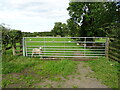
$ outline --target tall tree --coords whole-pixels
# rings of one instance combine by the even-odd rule
[[[68,19],[67,21],[68,25],[68,35],[73,36],[71,37],[80,36],[79,33],[80,35],[79,30],[80,32],[80,26],[73,21],[72,19]]]
[[[109,30],[108,27],[117,20],[117,14],[118,14],[116,10],[117,9],[116,4],[115,2],[98,2],[100,3],[96,2],[71,2],[70,1],[69,6],[67,9],[69,12],[70,17],[72,21],[81,27],[79,30],[79,35],[82,36],[106,36],[106,34],[107,34]]]
[[[1,24],[0,27],[1,32],[2,30],[2,45],[3,49],[2,47],[4,53],[7,49],[8,49],[12,47],[13,49],[13,56],[15,53],[15,47],[16,43],[21,42],[22,38],[22,32],[19,30],[13,30],[9,28],[8,28]],[[10,47],[7,46],[10,45]]]
[[[7,47],[10,42],[9,40],[10,36],[9,38],[9,33],[10,29],[5,27],[2,23],[0,26],[0,30],[2,33],[2,48],[4,53]]]
[[[59,35],[63,37],[67,35],[68,35],[69,29],[68,31],[68,27],[65,23],[57,22],[56,22],[53,29],[51,31],[55,37],[56,36]]]

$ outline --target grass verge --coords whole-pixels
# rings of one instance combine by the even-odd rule
[[[119,79],[118,74],[120,74],[119,70],[120,66],[120,64],[118,62],[106,60],[106,58],[105,57],[101,57],[97,60],[91,61],[86,62],[88,66],[90,66],[93,71],[95,72],[90,74],[87,76],[93,77],[99,79],[102,83],[106,85],[110,88],[118,88],[118,81],[119,83],[118,79],[118,77]]]

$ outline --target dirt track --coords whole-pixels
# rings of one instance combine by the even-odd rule
[[[79,63],[77,69],[76,67],[76,72],[71,75],[67,76],[68,77],[57,76],[53,77],[53,79],[56,78],[60,80],[49,80],[46,78],[45,80],[44,78],[42,82],[38,82],[31,84],[35,87],[33,88],[106,88],[108,87],[104,85],[99,81],[95,78],[92,78],[88,77],[89,73],[92,73],[93,72],[90,67],[89,67],[84,63],[86,62],[80,61],[82,62],[77,62]],[[29,72],[30,69],[29,68],[20,73],[16,73],[14,74],[13,72],[12,76],[14,76],[14,77],[19,79],[20,74],[21,75],[25,75],[30,74],[38,79],[39,77],[40,79],[40,76],[34,73],[36,72],[32,71],[32,74],[30,70]],[[26,83],[22,82],[18,84],[11,84],[6,87],[11,88],[12,88],[21,86],[26,88]],[[86,58],[81,58],[83,59],[76,57],[78,58],[72,58],[75,60],[89,60],[88,58],[84,59]]]
[[[58,82],[56,81],[45,80],[45,82],[41,83],[36,83],[35,86],[39,86],[39,85],[44,87],[41,88],[47,88],[49,84],[49,87],[58,88],[106,88],[108,87],[102,84],[101,83],[101,82],[94,78],[87,77],[86,75],[90,73],[90,72],[94,72],[92,71],[91,71],[90,67],[85,67],[84,65],[86,64],[84,62],[80,62],[80,65],[79,63],[76,73],[78,74],[68,76],[68,78],[66,79],[62,77],[58,77],[61,78],[61,81]]]

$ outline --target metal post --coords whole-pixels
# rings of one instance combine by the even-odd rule
[[[86,36],[84,39],[84,55],[85,57],[85,53],[86,45]]]
[[[66,52],[65,48],[66,50],[65,46],[65,42],[64,43],[64,59],[65,57],[65,50]],[[64,42],[65,40],[65,39],[64,37]]]
[[[27,49],[26,38],[24,38],[25,44],[25,48],[26,52],[25,56],[28,56],[27,51]]]
[[[22,42],[23,40],[22,44],[23,48],[23,56],[25,56],[25,47],[24,38],[23,36]]]
[[[44,52],[45,52],[45,36],[44,38],[44,50],[43,48]],[[45,53],[43,54],[45,57]],[[42,57],[43,57],[43,56],[42,55]]]

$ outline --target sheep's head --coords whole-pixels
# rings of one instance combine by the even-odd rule
[[[39,47],[40,50],[42,50],[42,47]]]

